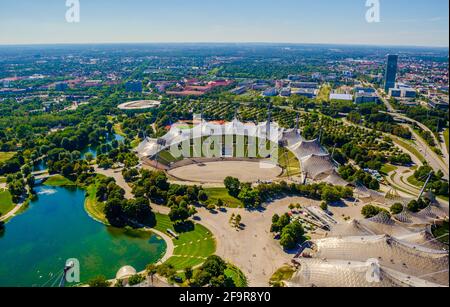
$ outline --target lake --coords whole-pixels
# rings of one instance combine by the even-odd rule
[[[116,273],[122,266],[131,265],[139,271],[144,270],[148,264],[157,262],[164,254],[166,250],[166,244],[161,238],[148,232],[125,230],[105,226],[90,218],[84,209],[85,191],[75,188],[62,188],[40,186],[35,189],[39,196],[23,214],[12,219],[6,226],[5,232],[0,235],[0,286],[51,286],[55,282],[57,273],[63,269],[67,259],[76,258],[80,261],[81,282],[85,282],[98,275],[103,275],[109,279],[114,278]]]

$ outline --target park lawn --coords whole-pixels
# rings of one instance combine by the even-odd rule
[[[242,202],[238,199],[230,195],[229,194],[227,189],[225,188],[205,188],[204,190],[206,193],[208,197],[206,204],[209,205],[209,204],[216,205],[219,199],[221,199],[227,207],[232,208],[243,208],[244,206]]]
[[[0,188],[0,216],[6,215],[8,213],[13,209],[14,209],[15,206],[12,200],[12,197],[9,191],[7,190],[1,190]]]
[[[397,170],[398,169],[397,167],[390,164],[387,164],[383,165],[381,169],[381,173],[382,173],[386,175],[387,175],[392,172]]]
[[[408,183],[416,187],[421,188],[424,186],[425,182],[418,181],[415,177],[414,175],[411,176],[407,178]]]
[[[0,152],[0,162],[4,162],[9,160],[17,153],[13,152]]]
[[[195,267],[202,264],[206,259],[208,257],[214,254],[216,249],[216,243],[214,237],[208,229],[201,225],[195,224],[194,230],[189,232],[179,233],[179,239],[173,239],[175,248],[173,256],[165,263],[171,265],[178,271],[182,270],[188,267]],[[166,229],[174,230],[173,224],[167,215],[156,213],[156,224],[155,229],[164,233],[170,236]]]
[[[444,133],[444,138],[447,149],[447,151],[449,151],[450,153],[450,141],[449,139],[450,135],[449,137],[450,131],[448,127],[444,132],[443,135]]]
[[[59,175],[55,175],[55,176],[48,178],[44,183],[44,185],[49,186],[57,187],[76,186],[76,184],[72,181],[68,179],[63,176]]]
[[[426,161],[422,154],[412,145],[407,142],[395,137],[396,138],[393,138],[394,143],[395,143],[401,147],[403,147],[413,154],[415,156],[421,161],[423,162]]]
[[[109,223],[104,213],[104,210],[105,204],[97,201],[96,195],[97,191],[97,184],[95,183],[87,187],[86,192],[85,205],[84,203],[85,209],[92,218],[101,222],[107,225],[109,224]]]

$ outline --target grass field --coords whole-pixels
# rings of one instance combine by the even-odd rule
[[[208,198],[207,205],[211,204],[216,205],[218,200],[221,199],[227,207],[232,208],[241,208],[244,206],[242,202],[240,200],[230,196],[226,188],[206,188],[205,191],[208,196]]]
[[[425,159],[421,153],[411,144],[398,138],[393,138],[394,143],[395,143],[401,147],[405,148],[406,149],[419,159],[421,161],[425,161]]]
[[[195,267],[202,264],[207,258],[215,253],[216,247],[215,239],[214,238],[208,229],[196,223],[194,230],[186,233],[179,233],[179,239],[173,239],[175,247],[174,254],[165,264],[173,265],[176,270],[182,270],[188,267]],[[157,225],[153,228],[170,236],[166,229],[174,230],[173,224],[167,215],[156,214]]]
[[[0,152],[0,162],[4,162],[7,161],[13,157],[16,153],[14,152]]]
[[[418,188],[422,188],[424,186],[425,182],[421,182],[416,179],[414,175],[413,175],[409,177],[408,176],[407,181],[408,183]]]
[[[389,173],[397,170],[398,168],[390,164],[385,164],[381,169],[381,173],[385,174],[383,175],[388,175]]]
[[[0,177],[0,183],[6,183],[7,180],[6,177]]]
[[[449,139],[450,135],[449,137],[450,132],[448,127],[444,132],[443,135],[444,133],[444,138],[447,149],[447,151],[450,151],[450,141]]]
[[[14,205],[12,201],[12,197],[9,191],[5,190],[0,190],[0,216],[1,216],[5,215],[13,209],[15,205]]]
[[[85,209],[91,217],[105,224],[109,224],[104,213],[104,209],[105,205],[103,203],[99,203],[96,198],[97,188],[97,184],[93,184],[89,186],[88,186],[86,190]]]
[[[71,186],[75,186],[76,184],[72,181],[60,175],[55,175],[55,176],[48,178],[44,183],[44,185],[49,186],[58,187]]]

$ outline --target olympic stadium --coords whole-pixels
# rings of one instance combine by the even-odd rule
[[[231,122],[224,123],[208,122],[201,118],[194,121],[192,126],[173,124],[167,134],[160,138],[146,138],[136,149],[139,156],[147,165],[164,170],[174,178],[187,182],[218,183],[228,176],[233,176],[245,182],[258,182],[275,181],[283,177],[296,178],[300,183],[308,180],[326,182],[336,185],[348,185],[336,172],[337,165],[318,139],[309,141],[302,137],[299,129],[283,129],[275,122],[270,121],[270,115],[269,120],[261,123],[243,123],[236,119]]]

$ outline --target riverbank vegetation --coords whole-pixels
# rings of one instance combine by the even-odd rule
[[[65,187],[76,186],[76,184],[72,181],[68,179],[63,176],[59,175],[55,175],[51,177],[50,177],[46,180],[45,180],[43,184],[47,186],[60,187]]]
[[[0,189],[0,217],[4,216],[5,215],[11,211],[14,207],[14,205],[12,197],[9,191],[7,190]]]

